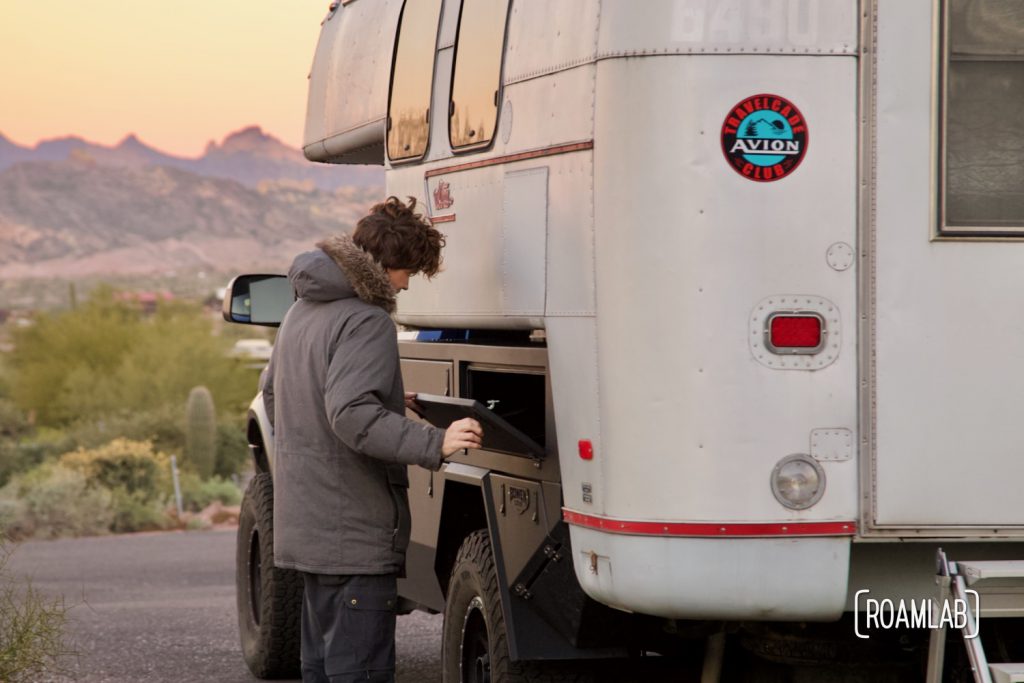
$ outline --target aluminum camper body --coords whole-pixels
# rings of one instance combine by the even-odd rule
[[[473,372],[500,394],[500,375],[530,375],[547,454],[541,461],[480,451],[454,457],[439,474],[414,473],[410,490],[417,512],[405,594],[426,607],[443,608],[447,567],[470,524],[456,522],[445,491],[475,503],[497,549],[506,621],[516,621],[516,600],[528,601],[543,549],[571,559],[575,581],[591,600],[627,612],[681,620],[829,621],[852,609],[856,590],[904,598],[930,596],[935,548],[994,559],[1020,557],[1024,514],[1015,494],[1024,475],[1019,407],[1024,391],[1024,321],[1015,313],[1024,273],[1019,126],[1013,117],[1023,82],[1013,36],[1024,35],[1024,14],[999,3],[946,0],[571,0],[474,3],[469,0],[352,0],[331,6],[313,63],[304,152],[314,162],[384,164],[388,195],[415,197],[447,239],[444,273],[399,295],[397,321],[412,328],[532,333],[532,342],[515,345],[405,341],[401,346],[408,390],[486,399]],[[820,482],[811,504],[786,505],[778,470],[795,455]],[[818,344],[776,347],[773,320],[817,320]]]

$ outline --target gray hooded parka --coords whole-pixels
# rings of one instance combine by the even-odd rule
[[[319,574],[383,574],[403,571],[411,524],[407,493],[407,465],[414,464],[436,471],[441,465],[444,430],[406,419],[395,326],[390,316],[396,303],[386,271],[344,234],[318,244],[319,249],[297,256],[288,275],[298,298],[284,318],[264,382],[264,401],[274,426],[274,565]]]

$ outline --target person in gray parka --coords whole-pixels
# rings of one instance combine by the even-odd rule
[[[415,198],[407,205],[392,196],[361,219],[351,237],[344,234],[327,239],[295,259],[288,276],[298,298],[282,321],[263,388],[265,405],[274,425],[274,557],[276,566],[303,572],[305,590],[302,613],[301,653],[303,682],[393,681],[397,577],[402,573],[411,524],[407,493],[407,464],[438,470],[444,458],[466,448],[479,448],[483,432],[475,420],[463,418],[444,430],[405,418],[404,409],[414,395],[404,393],[399,363],[396,328],[392,320],[397,291],[407,289],[410,276],[421,272],[430,277],[439,271],[444,237],[415,212]]]

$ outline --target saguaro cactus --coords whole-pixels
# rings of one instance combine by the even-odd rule
[[[209,479],[213,474],[216,461],[217,429],[215,408],[211,392],[204,385],[191,388],[186,405],[186,437],[185,460],[202,479]]]

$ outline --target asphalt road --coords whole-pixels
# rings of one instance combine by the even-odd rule
[[[30,577],[34,586],[49,596],[62,595],[71,607],[69,632],[73,647],[80,655],[77,661],[68,661],[69,676],[45,679],[59,683],[72,680],[83,683],[162,682],[255,683],[241,658],[236,621],[234,577],[235,529],[198,532],[173,532],[28,542],[16,547],[7,567],[15,574]],[[440,683],[441,616],[416,613],[398,618],[397,637],[397,683]],[[602,683],[653,683],[663,681],[692,681],[700,676],[665,668],[664,663],[649,659],[595,665],[595,678]]]
[[[71,607],[69,632],[80,658],[69,662],[72,676],[50,680],[74,680],[86,683],[144,681],[176,683],[189,682],[251,683],[258,680],[250,675],[240,655],[235,607],[234,570],[234,530],[140,534],[24,543],[16,548],[8,566],[16,574],[30,576],[34,586],[49,595],[63,595]],[[440,683],[440,616],[415,613],[398,619],[397,651],[399,683]]]

